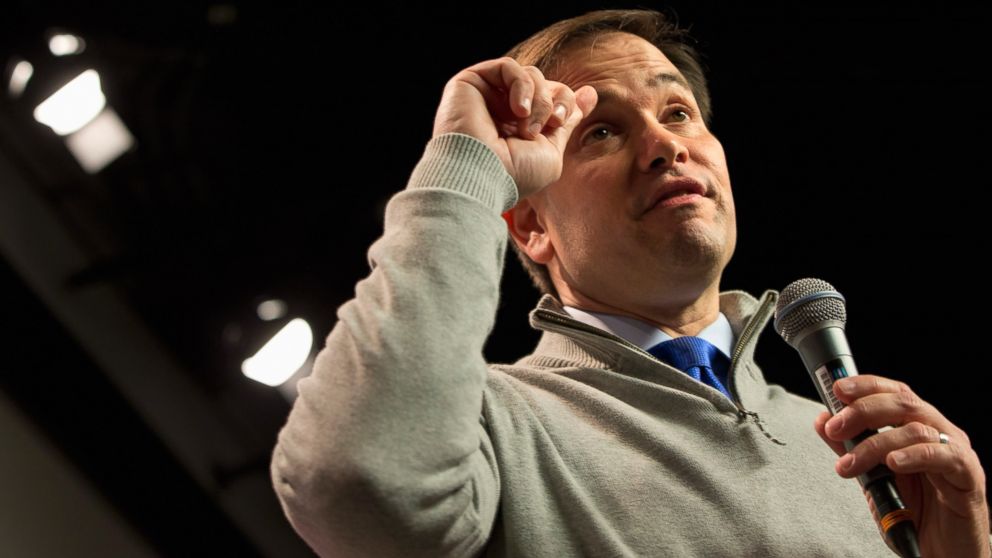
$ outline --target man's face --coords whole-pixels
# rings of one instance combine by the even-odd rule
[[[548,269],[586,297],[623,308],[626,298],[647,303],[667,290],[668,298],[679,291],[692,298],[719,278],[736,245],[736,219],[723,147],[703,124],[698,105],[680,72],[656,47],[636,36],[617,32],[568,50],[562,73],[555,78],[575,89],[591,84],[600,95],[593,113],[587,115],[571,135],[564,157],[562,177],[531,200],[547,231],[554,254]],[[698,187],[703,195],[655,200],[667,190],[679,191]]]

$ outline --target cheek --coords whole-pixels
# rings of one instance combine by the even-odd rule
[[[696,157],[698,162],[709,169],[721,182],[729,187],[729,174],[724,151],[721,144],[713,138],[712,142],[706,142],[697,148]]]
[[[589,224],[608,219],[623,190],[615,174],[611,170],[600,165],[588,164],[573,167],[563,174],[561,180],[549,186],[548,207],[550,211],[557,219],[560,226],[586,228]]]
[[[716,183],[714,186],[718,189],[718,193],[719,197],[723,198],[722,202],[732,214],[734,207],[730,178],[724,152],[721,145],[714,139],[713,143],[699,148],[694,155],[699,164],[708,169]]]
[[[560,182],[553,185],[555,190],[549,193],[546,207],[550,237],[560,259],[573,269],[578,263],[593,258],[601,258],[602,246],[611,246],[616,243],[618,226],[622,226],[617,207],[618,200],[608,194],[619,192],[618,185],[611,183],[606,173],[589,170],[584,175],[567,177],[572,179],[570,183]]]

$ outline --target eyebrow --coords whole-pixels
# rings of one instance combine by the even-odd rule
[[[673,84],[684,88],[687,92],[691,93],[692,89],[688,82],[681,76],[677,74],[666,72],[662,72],[652,77],[649,77],[645,82],[648,87],[655,88],[659,88],[665,85]],[[612,90],[597,88],[598,100],[597,107],[603,104],[615,103],[623,99]]]
[[[681,86],[690,91],[691,91],[691,88],[687,81],[680,75],[666,72],[662,72],[653,77],[646,80],[646,85],[650,87],[660,87],[662,83],[673,83]]]

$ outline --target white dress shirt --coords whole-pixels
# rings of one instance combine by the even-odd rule
[[[569,306],[563,306],[567,313],[575,319],[584,323],[616,335],[646,350],[664,341],[671,340],[671,336],[652,325],[635,318],[618,315],[587,311]],[[715,346],[730,360],[734,342],[734,334],[728,319],[721,311],[716,320],[701,331],[697,336],[709,342]]]

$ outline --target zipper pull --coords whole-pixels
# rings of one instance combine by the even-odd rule
[[[756,412],[748,411],[739,408],[739,417],[741,421],[745,421],[749,417],[753,418],[754,422],[765,436],[773,442],[783,446],[787,445],[786,443],[779,440],[772,436],[765,428],[759,416]]]

